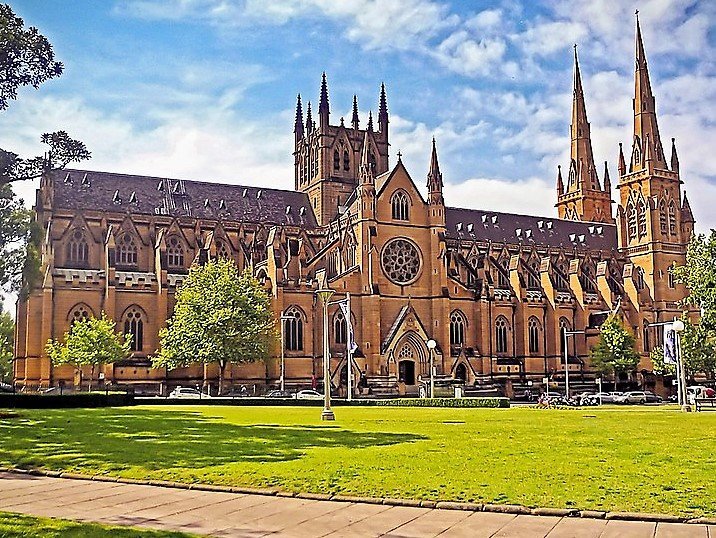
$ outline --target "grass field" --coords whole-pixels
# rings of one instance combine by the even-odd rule
[[[336,424],[320,423],[320,408],[220,407],[191,407],[186,406],[56,410],[22,410],[17,417],[0,419],[0,464],[188,482],[275,487],[290,491],[330,492],[335,494],[508,503],[538,506],[669,513],[683,515],[716,515],[716,413],[684,414],[672,409],[636,407],[612,409],[540,410],[530,408],[492,409],[336,408]]]
[[[0,537],[7,538],[152,538],[189,538],[193,535],[176,532],[157,531],[145,529],[135,529],[126,527],[110,526],[77,522],[59,519],[41,518],[14,513],[0,512]]]

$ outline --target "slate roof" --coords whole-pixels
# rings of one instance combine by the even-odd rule
[[[199,218],[300,226],[304,228],[317,228],[317,223],[308,196],[304,193],[294,191],[185,180],[71,169],[54,171],[54,207],[72,210],[90,210],[106,212],[130,212],[136,214],[183,216]]]
[[[615,225],[610,224],[563,220],[554,218],[522,215],[481,210],[446,207],[446,219],[447,237],[454,239],[473,239],[486,242],[529,245],[585,249],[600,250],[617,249],[617,234]]]

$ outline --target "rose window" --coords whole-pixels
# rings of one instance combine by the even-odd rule
[[[384,249],[382,255],[382,266],[384,272],[390,280],[397,284],[405,285],[411,282],[417,277],[420,270],[421,264],[420,254],[417,246],[412,242],[406,239],[394,239],[387,244]]]

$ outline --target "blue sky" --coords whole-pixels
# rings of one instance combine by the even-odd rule
[[[716,133],[714,38],[715,1],[659,0],[632,2],[593,0],[555,0],[550,2],[401,0],[63,0],[9,1],[17,13],[49,37],[66,68],[64,76],[35,90],[25,90],[0,118],[0,146],[29,155],[41,152],[39,133],[63,128],[87,144],[94,158],[83,166],[92,169],[289,188],[293,187],[292,130],[296,93],[316,102],[322,70],[328,74],[332,122],[350,114],[352,95],[357,94],[364,124],[369,109],[376,109],[380,82],[386,82],[391,120],[392,163],[399,149],[415,181],[423,187],[432,136],[436,135],[449,205],[554,215],[556,166],[568,162],[573,44],[577,42],[598,169],[608,160],[612,178],[616,178],[617,143],[630,147],[633,91],[634,8],[639,8],[664,145],[676,136],[684,182],[701,231],[716,225],[710,206],[716,198],[716,158],[712,149]],[[33,200],[31,184],[17,188],[28,199]]]

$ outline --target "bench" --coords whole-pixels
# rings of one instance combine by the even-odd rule
[[[704,411],[716,411],[716,398],[695,398],[695,407],[697,412]]]

